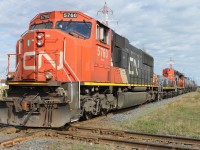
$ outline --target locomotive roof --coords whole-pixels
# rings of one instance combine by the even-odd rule
[[[184,74],[172,68],[166,68],[162,70],[174,70],[175,74],[180,76],[184,76]]]
[[[45,12],[37,14],[31,21],[31,23],[35,22],[36,21],[42,21],[56,19],[60,20],[65,19],[81,18],[91,20],[95,20],[95,19],[82,12],[78,11],[52,11],[50,12]]]
[[[73,20],[78,21],[87,20],[95,22],[95,21],[102,25],[103,26],[108,29],[110,29],[108,26],[103,23],[102,23],[95,19],[82,12],[78,11],[70,11],[66,10],[68,11],[53,11],[40,13],[38,14],[31,20],[30,25],[30,26],[37,23],[52,21],[69,20]],[[130,43],[128,39],[116,33],[111,29],[113,33],[114,34],[118,37],[118,41],[123,45],[121,48],[126,51],[127,48],[141,55],[144,55],[142,56],[149,59],[147,60],[153,59],[153,57],[149,54],[143,51],[142,50],[135,47],[131,44]]]

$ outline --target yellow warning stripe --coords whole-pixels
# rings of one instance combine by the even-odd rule
[[[31,85],[29,84],[34,85],[46,85],[49,83],[43,82],[8,82],[8,85]]]
[[[143,84],[128,84],[118,83],[120,84],[116,83],[110,83],[96,82],[83,82],[83,85],[92,86],[128,86],[143,87],[152,87],[157,88],[159,87],[155,85]],[[175,87],[163,87],[163,89],[175,89]],[[184,88],[182,87],[176,87],[179,88]]]
[[[131,86],[146,87],[157,87],[157,86],[145,84],[130,84],[116,83],[110,83],[96,82],[83,82],[83,85],[94,86]]]
[[[174,87],[163,87],[163,89],[177,89]],[[176,87],[179,89],[183,89],[183,87]]]
[[[176,89],[173,87],[163,87],[163,89]]]
[[[115,83],[111,83],[95,82],[83,82],[83,85],[92,86],[127,86],[142,87],[151,87],[158,88],[158,86],[146,84],[131,84]],[[8,82],[8,85],[48,85],[48,82],[10,82],[12,81]],[[163,89],[175,89],[175,87],[163,87]],[[178,87],[176,88],[183,89],[183,87],[182,87]]]

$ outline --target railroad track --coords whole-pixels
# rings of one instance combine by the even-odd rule
[[[21,144],[25,141],[34,139],[40,137],[62,138],[66,139],[77,140],[83,141],[96,144],[105,145],[112,145],[112,147],[114,147],[122,149],[158,149],[174,149],[195,150],[200,149],[200,139],[189,138],[173,136],[168,136],[148,134],[133,132],[113,130],[108,129],[83,127],[75,125],[73,125],[68,128],[61,131],[62,130],[42,129],[32,129],[24,130],[16,129],[15,131],[24,133],[23,134],[23,135],[13,138],[5,140],[0,142],[0,148],[5,148],[10,147]]]
[[[121,141],[120,144],[124,143],[123,142],[133,147],[131,147],[132,148],[143,148],[145,147],[149,149],[158,149],[162,148],[171,149],[200,149],[200,139],[190,138],[174,136],[157,135],[153,134],[149,134],[134,132],[124,131],[105,129],[100,128],[96,128],[77,126],[71,126],[68,130],[73,132],[75,133],[79,133],[87,135],[92,135],[104,137],[108,137],[117,143],[117,140]],[[137,145],[140,147],[135,147],[133,146],[138,146]]]
[[[44,130],[41,130],[37,131],[32,131],[32,132],[30,131],[25,134],[23,134],[20,136],[5,140],[1,141],[0,144],[0,148],[6,148],[13,147],[13,146],[21,144],[25,141],[34,139],[39,137],[43,137],[46,136],[46,131]]]

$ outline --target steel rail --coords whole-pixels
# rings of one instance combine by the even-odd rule
[[[133,132],[113,130],[97,128],[92,128],[76,126],[72,126],[66,130],[66,129],[62,131],[50,129],[49,130],[45,129],[39,130],[25,130],[25,134],[21,136],[5,140],[0,142],[0,148],[6,148],[21,144],[25,141],[40,137],[65,138],[65,139],[78,140],[96,144],[105,145],[105,144],[110,145],[113,147],[127,149],[156,149],[154,150],[161,149],[176,149],[191,150],[195,150],[200,149],[200,139],[187,138],[181,137],[168,136],[148,134]],[[23,131],[24,133],[24,130],[19,130],[20,132]],[[11,128],[12,132],[14,129]]]
[[[135,140],[144,141],[148,143],[157,143],[164,144],[181,146],[193,148],[193,147],[196,148],[200,149],[200,139],[186,137],[174,136],[161,135],[155,134],[151,134],[135,132],[123,131],[106,129],[90,127],[77,126],[73,126],[73,124],[68,130],[70,131],[82,133],[87,133],[91,135],[92,134],[107,136],[112,136],[116,138],[122,138],[131,141]]]
[[[133,140],[133,141],[121,138],[105,136],[104,134],[103,136],[101,135],[91,134],[89,135],[85,133],[72,132],[56,131],[50,131],[48,136],[52,137],[63,138],[67,139],[83,141],[96,144],[105,145],[110,145],[113,147],[125,149],[142,149],[155,150],[159,150],[161,149],[166,150],[171,149],[175,149],[180,150],[178,149],[185,150],[196,150],[199,148],[194,148],[188,147],[181,145],[170,145],[161,143],[157,143],[147,142],[139,140]]]

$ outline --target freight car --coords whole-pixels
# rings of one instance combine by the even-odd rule
[[[153,57],[141,50],[131,45],[128,40],[115,32],[105,25],[83,13],[76,11],[55,11],[38,14],[30,23],[28,31],[25,32],[18,41],[16,47],[16,54],[8,54],[8,68],[7,83],[9,86],[8,96],[0,102],[0,123],[19,126],[40,127],[60,127],[68,123],[79,120],[81,116],[87,120],[96,115],[105,114],[111,110],[120,109],[140,104],[157,98],[161,93],[158,83],[153,84],[153,75],[154,61]],[[16,69],[13,73],[10,69],[10,60],[16,57]],[[170,86],[171,91],[175,88]]]

